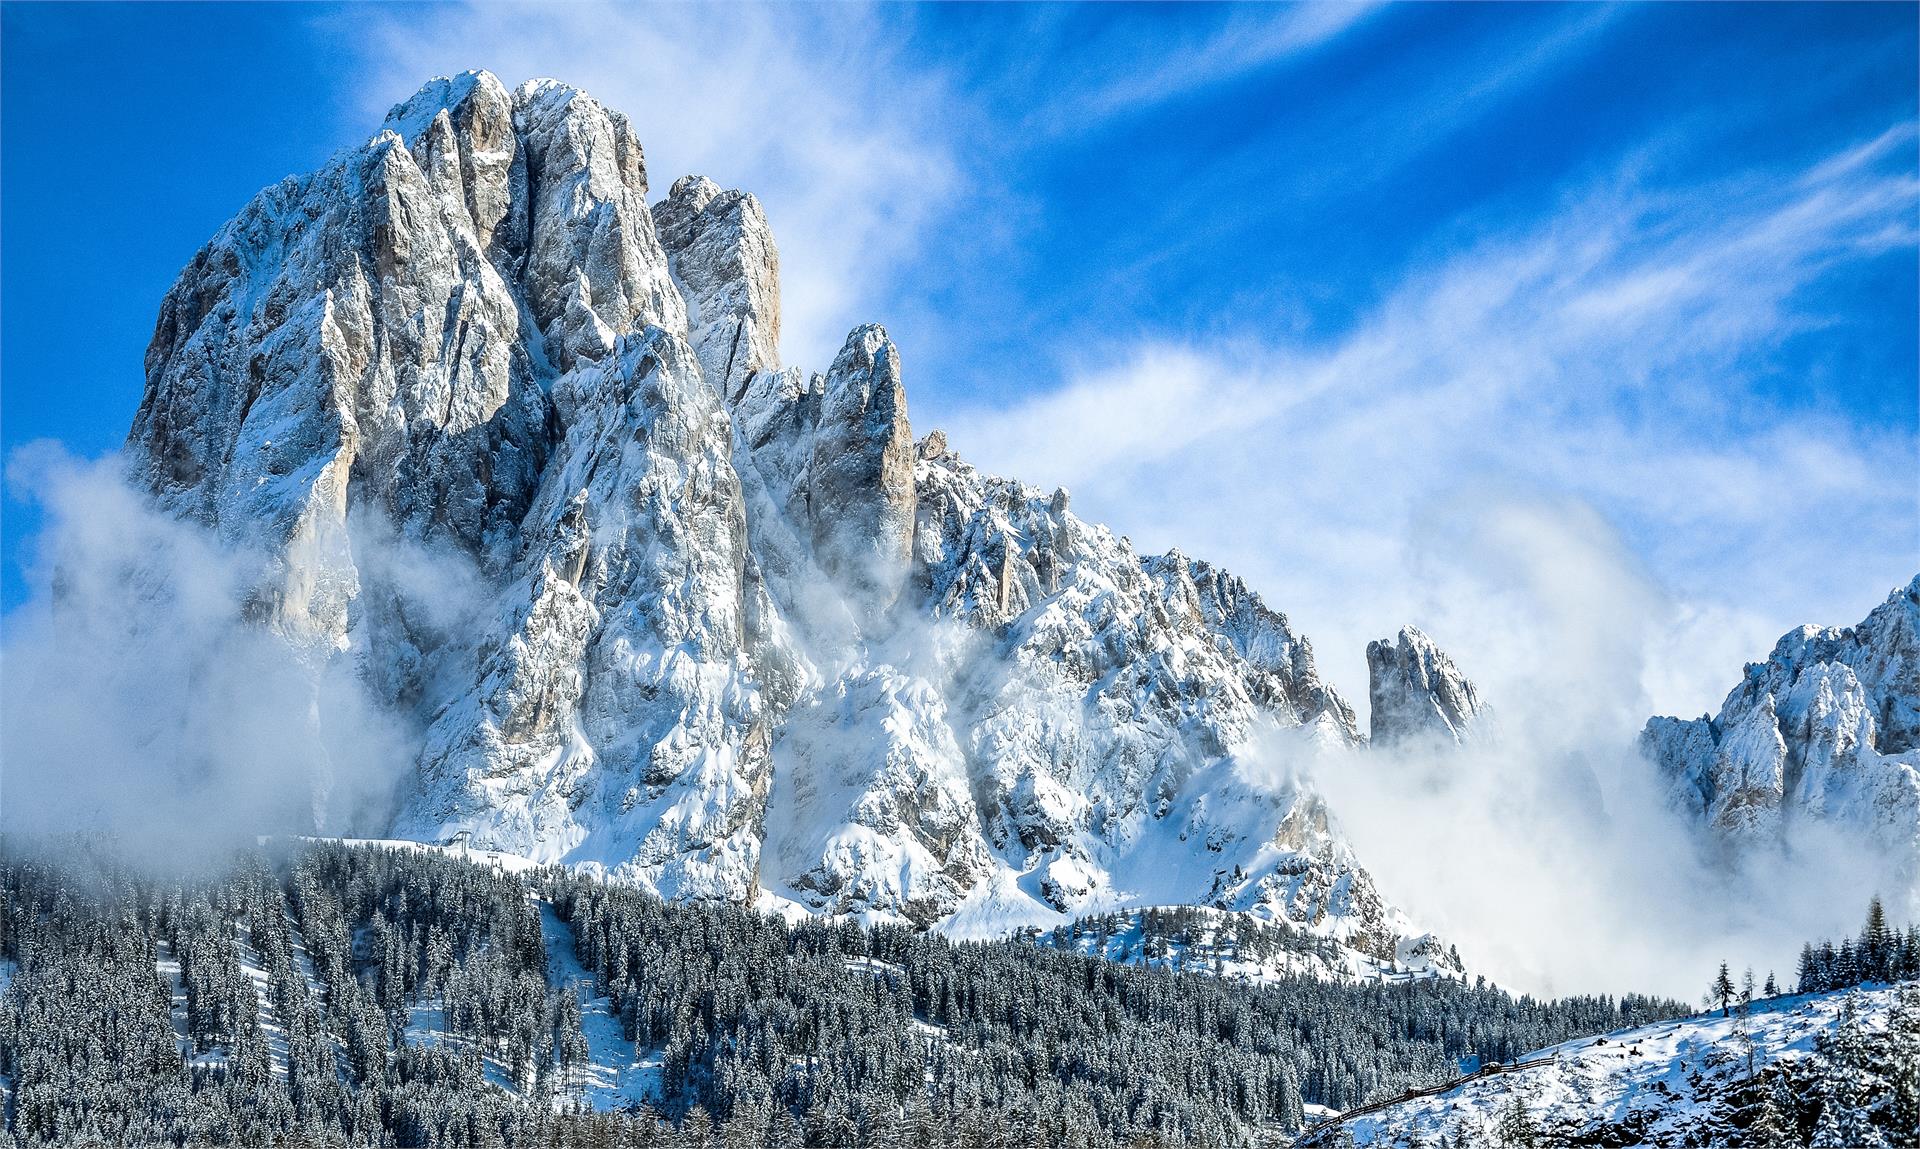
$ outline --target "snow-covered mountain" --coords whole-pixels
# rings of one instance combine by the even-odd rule
[[[1829,827],[1851,840],[1875,843],[1911,876],[1920,860],[1920,578],[1914,579],[1852,628],[1803,626],[1782,636],[1766,663],[1748,664],[1742,682],[1728,695],[1718,714],[1693,719],[1653,718],[1642,733],[1641,747],[1671,785],[1671,801],[1706,827],[1731,854],[1790,843],[1799,826]]]
[[[250,613],[316,663],[349,658],[384,705],[413,724],[418,747],[390,832],[598,866],[668,896],[751,901],[987,933],[1130,904],[1213,905],[1304,927],[1386,960],[1404,955],[1414,927],[1384,900],[1316,793],[1285,766],[1287,750],[1362,742],[1353,711],[1317,673],[1310,644],[1237,578],[1176,552],[1152,557],[1072,512],[1068,495],[980,473],[935,433],[913,437],[901,354],[881,326],[856,327],[824,374],[781,364],[778,248],[756,198],[689,175],[651,207],[644,151],[627,119],[571,87],[541,79],[511,91],[485,72],[430,82],[365,144],[262,192],[197,255],[162,302],[128,453],[136,480],[163,506],[266,558]],[[1469,717],[1478,704],[1441,656],[1433,665],[1443,722]]]

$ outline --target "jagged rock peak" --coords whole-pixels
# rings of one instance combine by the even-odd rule
[[[1202,560],[1191,559],[1176,549],[1142,564],[1167,587],[1168,603],[1194,612],[1198,622],[1226,639],[1234,653],[1246,662],[1256,699],[1307,726],[1323,726],[1336,741],[1358,742],[1357,719],[1349,704],[1319,676],[1310,642],[1295,631],[1285,615],[1268,607],[1244,580]],[[1068,499],[1065,489],[1057,489],[1047,504],[1051,513],[1064,516]]]
[[[656,205],[656,223],[661,229],[663,242],[672,239],[675,246],[683,246],[690,232],[694,217],[725,191],[718,184],[704,175],[688,174],[677,179],[670,188],[667,199]],[[735,191],[734,196],[747,194]],[[663,216],[672,222],[662,222]]]
[[[677,898],[717,898],[990,932],[1156,896],[1281,917],[1385,958],[1415,931],[1380,895],[1309,782],[1244,770],[1258,738],[1357,743],[1353,712],[1317,674],[1308,642],[1236,577],[1177,553],[1144,558],[1122,537],[1074,515],[1068,495],[977,472],[936,431],[914,445],[899,352],[880,326],[857,327],[825,374],[779,366],[778,253],[757,200],[690,175],[649,208],[644,154],[625,117],[552,80],[509,88],[478,72],[429,82],[365,144],[262,193],[200,252],[163,301],[127,459],[157,503],[272,561],[258,615],[325,661],[346,660],[414,738],[414,766],[382,831],[428,839],[468,832],[476,845],[589,866]],[[461,571],[454,610],[420,569]]]
[[[898,352],[883,327],[869,323],[852,331],[827,374],[808,470],[808,508],[815,550],[824,568],[852,587],[855,597],[874,607],[886,607],[899,591],[912,552],[916,510],[915,455]]]
[[[1784,634],[1765,663],[1750,664],[1716,715],[1690,719],[1655,717],[1641,734],[1641,750],[1663,773],[1673,805],[1709,829],[1721,845],[1734,853],[1783,842],[1798,821],[1828,824],[1874,841],[1910,872],[1920,860],[1920,580],[1918,576],[1851,628],[1803,626]]]
[[[1378,746],[1425,740],[1459,743],[1465,740],[1485,709],[1477,691],[1433,640],[1417,628],[1404,626],[1393,640],[1375,640],[1367,645],[1371,741]]]
[[[331,556],[324,573],[291,579],[272,594],[288,627],[339,637],[354,581],[341,530],[347,503],[374,504],[404,526],[457,541],[500,562],[550,446],[541,380],[609,355],[619,337],[649,325],[684,332],[687,316],[647,210],[645,162],[628,122],[578,91],[550,81],[533,81],[510,93],[486,72],[433,81],[391,112],[379,134],[310,175],[290,178],[259,193],[185,268],[164,300],[146,358],[146,394],[127,445],[137,479],[170,507],[216,526],[228,539],[251,538]]]
[[[778,250],[760,202],[751,193],[723,189],[704,176],[690,175],[675,181],[667,197],[653,207],[654,222],[688,306],[691,340],[701,360],[704,374],[720,394],[734,402],[755,373],[779,369],[780,306]]]

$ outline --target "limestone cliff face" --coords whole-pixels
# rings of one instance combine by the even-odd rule
[[[754,375],[779,368],[780,309],[778,251],[759,201],[749,193],[723,190],[705,177],[689,176],[676,181],[668,197],[654,206],[653,216],[677,281],[686,293],[691,338],[707,380],[729,399],[737,398],[741,386]]]
[[[1371,742],[1380,746],[1417,742],[1457,744],[1468,740],[1485,709],[1475,687],[1429,637],[1414,627],[1404,627],[1395,639],[1374,641],[1368,647]]]
[[[649,208],[646,160],[629,121],[570,87],[540,80],[510,91],[484,72],[430,82],[361,147],[260,194],[194,258],[163,302],[127,454],[134,478],[162,505],[268,557],[253,613],[316,659],[348,659],[419,737],[391,830],[428,839],[470,830],[475,844],[599,867],[672,896],[783,903],[971,931],[1138,903],[1202,903],[1300,922],[1388,958],[1412,927],[1381,897],[1312,788],[1245,768],[1260,738],[1356,744],[1354,713],[1317,674],[1308,641],[1232,575],[1177,553],[1151,557],[1071,512],[1069,497],[977,472],[935,434],[914,442],[900,351],[878,325],[857,326],[823,374],[781,364],[778,249],[755,197],[689,175]]]
[[[746,608],[748,555],[743,497],[731,463],[731,429],[690,348],[679,335],[650,327],[621,341],[605,360],[578,367],[555,382],[553,396],[563,433],[524,526],[522,557],[491,614],[506,626],[454,659],[455,681],[476,683],[436,713],[399,828],[408,835],[436,839],[465,828],[483,840],[536,856],[577,852],[612,858],[665,894],[749,899],[771,769],[767,732],[772,719],[756,685]]]
[[[545,382],[577,362],[605,358],[618,335],[652,323],[683,330],[686,316],[645,208],[646,174],[640,147],[625,120],[579,92],[545,81],[509,93],[489,74],[436,81],[392,113],[379,135],[310,176],[293,177],[261,193],[194,258],[164,300],[147,358],[146,394],[128,440],[142,482],[170,508],[215,526],[225,537],[287,551],[279,582],[262,587],[263,604],[287,632],[338,643],[360,587],[345,522],[349,504],[381,512],[412,534],[455,543],[498,571],[513,559],[518,535],[553,446]]]
[[[1718,713],[1694,719],[1653,718],[1641,734],[1642,749],[1668,780],[1673,803],[1710,831],[1722,847],[1735,855],[1789,843],[1800,825],[1819,824],[1885,848],[1911,878],[1920,859],[1920,578],[1914,579],[1852,628],[1804,626],[1782,637],[1765,663],[1751,664]]]
[[[905,581],[914,528],[916,501],[912,438],[898,352],[882,327],[870,324],[852,332],[826,375],[807,474],[807,504],[813,547],[824,567],[868,607],[882,610],[891,603]]]

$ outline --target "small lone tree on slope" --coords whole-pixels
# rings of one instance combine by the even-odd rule
[[[1736,995],[1735,987],[1730,975],[1728,964],[1722,960],[1715,978],[1703,1000],[1703,1004],[1710,1009],[1717,1005],[1722,1011],[1722,1017],[1728,1016],[1730,1006]]]

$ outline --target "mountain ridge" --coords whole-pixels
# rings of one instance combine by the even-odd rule
[[[1832,827],[1884,852],[1910,886],[1920,872],[1920,577],[1914,578],[1852,627],[1801,626],[1782,635],[1765,662],[1750,664],[1717,713],[1693,719],[1654,717],[1641,733],[1640,746],[1668,786],[1671,804],[1704,828],[1720,851],[1734,858],[1795,846],[1796,835],[1809,823]]]
[[[1316,667],[1311,643],[1239,578],[1176,550],[1155,556],[1074,513],[1070,494],[980,472],[935,431],[915,434],[902,355],[883,325],[857,325],[824,372],[780,362],[780,251],[757,198],[690,174],[651,204],[645,153],[627,117],[554,80],[507,88],[487,73],[434,80],[396,107],[370,141],[261,192],[193,258],[162,302],[125,458],[134,483],[166,511],[267,556],[245,612],[315,666],[347,662],[416,747],[390,820],[355,830],[438,841],[463,833],[485,848],[592,867],[674,898],[727,900],[993,935],[1145,906],[1209,906],[1320,933],[1377,962],[1449,952],[1379,891],[1306,769],[1320,751],[1496,737],[1484,698],[1437,645],[1413,627],[1368,648],[1371,733]],[[1845,778],[1857,761],[1893,782],[1859,802],[1793,801],[1835,825],[1870,824],[1897,849],[1920,828],[1908,750],[1857,750],[1920,732],[1920,683],[1912,657],[1809,627],[1777,676],[1752,688],[1753,722],[1654,720],[1641,744],[1696,821],[1775,820],[1791,802],[1718,802],[1748,766],[1724,731],[1772,726],[1781,776],[1816,742]],[[338,833],[317,778],[314,828]]]
[[[1303,776],[1253,768],[1255,736],[1360,745],[1353,709],[1316,673],[1310,644],[1238,579],[1174,552],[1154,558],[1072,513],[1069,498],[977,472],[933,433],[915,440],[899,352],[882,326],[857,326],[823,375],[779,363],[779,251],[756,198],[690,175],[650,206],[645,155],[628,119],[564,84],[537,79],[510,91],[489,73],[434,80],[394,110],[370,142],[261,193],[194,258],[163,302],[127,454],[135,480],[163,507],[270,556],[249,613],[315,660],[352,659],[379,698],[418,729],[420,749],[391,829],[429,841],[467,832],[476,846],[596,866],[670,896],[750,901],[932,925],[962,915],[978,929],[1041,925],[1125,904],[1213,904],[1319,931],[1389,961],[1415,930],[1381,895]],[[468,569],[473,600],[451,621],[382,559],[380,539],[431,552],[433,570]]]

